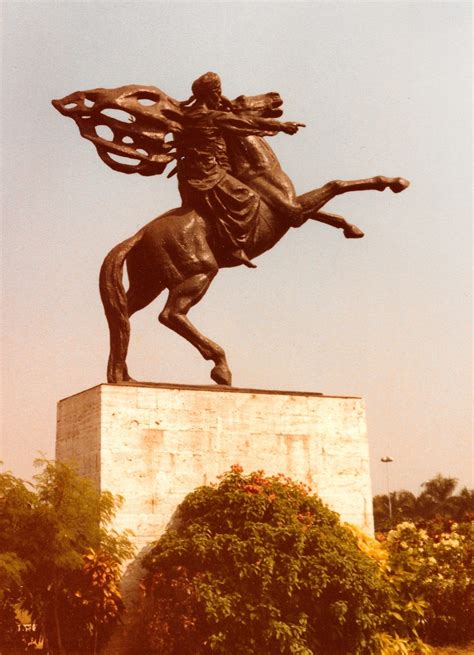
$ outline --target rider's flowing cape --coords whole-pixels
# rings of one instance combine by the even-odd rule
[[[128,174],[133,173],[149,176],[163,173],[168,164],[175,160],[176,154],[172,134],[181,130],[180,124],[171,117],[181,115],[180,102],[170,97],[155,86],[128,85],[113,89],[100,88],[75,92],[51,103],[61,114],[71,117],[76,123],[82,136],[94,144],[100,157],[105,164],[114,170]],[[266,117],[276,117],[281,115],[281,99],[278,93],[269,93],[251,97],[240,96],[231,103],[234,113]],[[259,137],[243,137],[233,136],[229,146],[231,160],[238,160],[244,177],[247,169],[254,172],[259,168],[259,161],[254,161],[256,150],[248,147],[248,141]]]
[[[179,129],[179,125],[165,116],[163,110],[179,111],[179,102],[171,98],[156,87],[151,86],[129,85],[113,89],[100,88],[75,92],[59,100],[52,100],[54,107],[64,115],[74,119],[82,136],[94,144],[102,161],[114,170],[125,173],[136,173],[147,176],[161,174],[173,159],[173,144],[165,140],[168,134]]]

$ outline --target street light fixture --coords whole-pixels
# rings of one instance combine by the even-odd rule
[[[387,466],[386,469],[386,481],[388,500],[389,513],[390,523],[392,520],[392,506],[390,493],[389,482],[389,471]],[[386,464],[390,463],[394,461],[390,456],[385,456],[381,458],[381,462]]]

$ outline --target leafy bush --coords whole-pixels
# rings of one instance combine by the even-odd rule
[[[384,617],[383,630],[375,637],[382,655],[418,655],[431,652],[430,648],[424,643],[419,634],[419,628],[424,619],[427,602],[417,597],[407,599],[404,595],[399,593],[399,585],[404,582],[404,573],[393,570],[389,565],[389,555],[385,543],[380,541],[384,539],[383,535],[379,535],[379,540],[369,536],[354,526],[348,526],[357,539],[359,549],[377,563],[390,590],[390,602]]]
[[[457,524],[446,520],[439,520],[427,523],[425,528],[416,527],[414,523],[404,522],[388,533],[385,543],[388,553],[388,563],[390,579],[397,591],[400,605],[405,616],[411,611],[418,614],[418,630],[421,636],[431,644],[445,644],[463,642],[474,638],[474,623],[472,619],[474,615],[474,523]]]
[[[148,571],[145,583],[149,605],[141,631],[146,634],[146,645],[140,644],[140,653],[156,653],[162,655],[203,655],[215,653],[230,655],[292,654],[297,655],[360,655],[380,652],[380,635],[391,603],[389,590],[378,564],[359,550],[356,538],[318,498],[309,494],[306,488],[282,476],[265,477],[262,472],[243,475],[241,467],[235,466],[220,479],[219,485],[201,487],[186,497],[179,509],[175,526],[161,537],[143,562]]]
[[[28,612],[35,627],[34,638],[44,641],[44,652],[62,652],[72,650],[83,653],[95,654],[117,621],[122,605],[118,584],[120,577],[120,562],[132,555],[132,547],[126,534],[120,535],[106,528],[119,505],[119,500],[108,493],[98,493],[89,481],[80,477],[66,464],[42,461],[43,471],[35,477],[35,485],[29,485],[8,473],[0,474],[0,618],[10,629],[0,634],[0,652],[20,653],[26,644],[14,615],[18,606]],[[16,620],[16,632],[13,624]]]

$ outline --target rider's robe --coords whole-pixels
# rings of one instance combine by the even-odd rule
[[[177,168],[180,192],[184,202],[211,219],[224,246],[232,249],[244,247],[255,226],[261,198],[248,186],[232,174],[225,138],[226,134],[243,137],[252,135],[267,136],[275,133],[275,122],[270,120],[241,115],[237,116],[232,113],[192,107],[185,112],[181,132],[175,136],[178,159]]]

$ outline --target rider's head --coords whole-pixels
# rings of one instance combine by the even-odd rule
[[[209,107],[214,108],[218,107],[221,101],[222,96],[221,81],[218,75],[212,72],[207,72],[194,81],[192,85],[192,92],[195,98],[198,100],[204,101]]]

